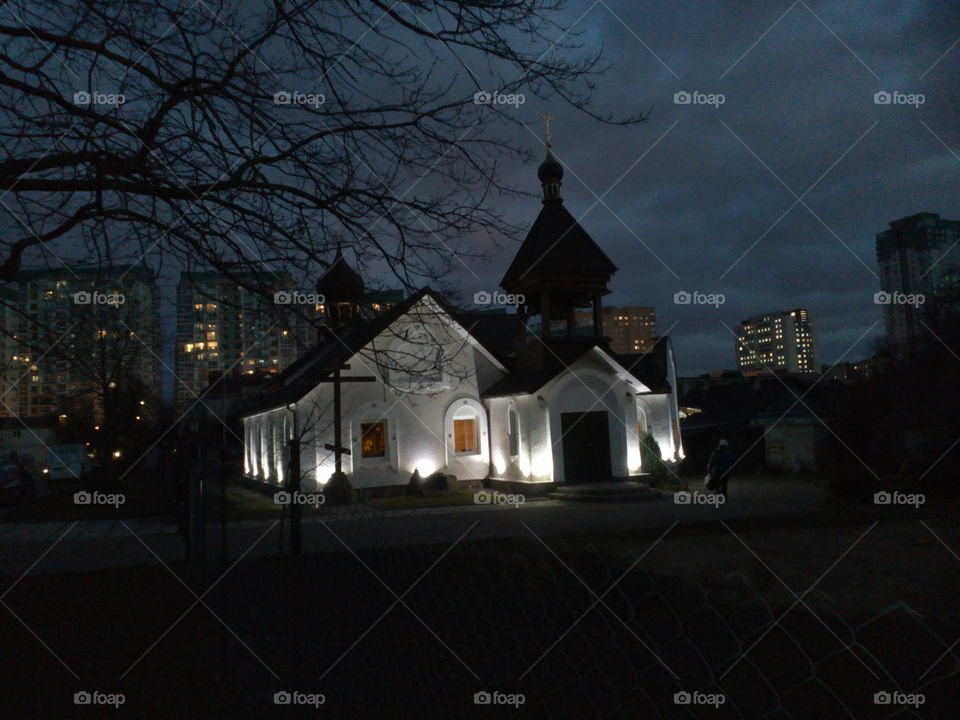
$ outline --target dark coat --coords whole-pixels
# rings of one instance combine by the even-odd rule
[[[734,453],[729,446],[718,446],[714,451],[708,463],[708,470],[712,477],[719,480],[725,478],[730,472],[736,460]]]

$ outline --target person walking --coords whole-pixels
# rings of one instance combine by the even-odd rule
[[[710,486],[726,499],[729,478],[732,468],[735,463],[735,457],[726,439],[721,439],[710,457],[707,470],[710,475]]]

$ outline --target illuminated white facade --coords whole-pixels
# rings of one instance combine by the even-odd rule
[[[342,377],[375,377],[375,382],[342,384],[342,435],[351,454],[343,456],[343,469],[355,488],[406,484],[415,471],[424,476],[440,472],[464,482],[488,479],[526,483],[567,483],[563,457],[572,449],[563,441],[563,418],[582,413],[606,413],[610,470],[613,479],[641,475],[640,433],[651,431],[666,462],[682,459],[676,398],[673,392],[655,392],[617,362],[614,355],[596,345],[538,387],[492,397],[486,391],[511,374],[507,367],[465,329],[431,291],[422,291],[390,312],[389,325],[374,328],[375,333],[356,352],[337,360],[350,365]],[[244,471],[247,476],[279,487],[288,476],[290,437],[301,439],[301,485],[305,490],[322,488],[334,470],[334,453],[325,446],[334,444],[333,383],[308,381],[315,367],[330,363],[321,351],[312,368],[309,360],[293,366],[280,376],[279,401],[244,417]],[[417,367],[426,348],[443,362]],[[668,338],[663,340],[668,349],[669,378],[665,378],[674,388],[676,381]],[[434,341],[423,343],[424,332]]]

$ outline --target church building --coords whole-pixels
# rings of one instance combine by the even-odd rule
[[[415,473],[422,477],[442,472],[454,488],[484,485],[533,495],[566,485],[643,479],[642,436],[652,434],[666,463],[682,460],[675,361],[669,337],[660,338],[649,353],[625,355],[612,352],[604,335],[602,301],[617,267],[564,206],[560,191],[564,169],[553,156],[548,141],[546,158],[537,171],[543,190],[542,209],[500,282],[504,291],[522,299],[515,314],[473,313],[453,307],[431,288],[423,288],[392,307],[375,313],[365,299],[364,283],[338,250],[334,263],[316,286],[326,299],[327,322],[316,345],[286,369],[256,398],[244,417],[244,475],[278,487],[288,481],[291,445],[299,448],[300,487],[305,491],[322,490],[335,471],[336,437],[340,436],[342,472],[354,489],[407,484]],[[591,309],[592,324],[578,327],[576,310]]]

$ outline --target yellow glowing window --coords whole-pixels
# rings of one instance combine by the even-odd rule
[[[382,421],[375,423],[367,423],[361,424],[361,457],[366,458],[385,457],[386,427],[386,423]]]
[[[478,437],[478,424],[476,418],[468,419],[455,419],[453,423],[455,452],[458,454],[476,454],[479,452]]]

